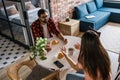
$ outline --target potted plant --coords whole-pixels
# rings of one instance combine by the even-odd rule
[[[45,45],[47,44],[48,40],[47,38],[43,38],[39,37],[41,38],[36,38],[35,43],[34,45],[30,47],[30,51],[33,52],[33,56],[34,60],[37,56],[40,56],[40,59],[44,60],[47,59],[46,55],[47,51],[45,49]]]

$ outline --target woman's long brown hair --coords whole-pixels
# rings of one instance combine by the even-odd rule
[[[87,71],[89,75],[94,79],[92,80],[97,80],[98,72],[98,70],[102,78],[102,80],[110,80],[110,75],[111,71],[110,64],[111,66],[110,61],[110,60],[107,52],[102,45],[99,39],[99,35],[95,32],[91,30],[90,30],[86,32],[85,32],[82,37],[81,44],[81,48],[80,53],[78,59],[78,63],[79,61],[82,65],[85,71]]]

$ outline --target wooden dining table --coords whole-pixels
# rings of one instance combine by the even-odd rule
[[[50,42],[52,43],[53,40],[57,40],[58,42],[59,43],[55,45],[51,45],[51,49],[52,48],[46,55],[47,59],[45,60],[41,60],[39,56],[36,58],[37,63],[46,67],[51,68],[57,70],[57,69],[61,69],[61,70],[61,72],[64,72],[62,73],[60,73],[60,80],[65,80],[66,76],[65,72],[66,73],[70,71],[66,71],[71,68],[71,67],[67,61],[66,60],[64,56],[62,59],[58,59],[57,54],[58,56],[58,53],[62,50],[60,49],[64,46],[66,49],[66,53],[70,56],[73,61],[77,62],[77,59],[79,54],[79,50],[75,49],[74,45],[81,42],[81,38],[80,37],[72,36],[63,36],[67,39],[67,43],[66,45],[63,41],[56,37],[50,38],[49,41]],[[58,61],[63,64],[63,67],[62,68],[58,68],[54,63],[56,61]],[[68,50],[69,48],[73,48],[74,50],[73,55],[69,55],[69,51]],[[65,70],[65,71],[62,71],[63,70]]]
[[[66,61],[64,57],[62,59],[58,59],[57,56],[60,51],[60,48],[64,46],[65,46],[68,54],[69,54],[68,51],[69,48],[73,48],[74,50],[73,55],[69,57],[71,57],[76,63],[77,61],[77,59],[79,52],[78,50],[74,48],[74,44],[79,43],[80,43],[81,39],[81,38],[73,36],[64,36],[67,40],[67,44],[66,44],[61,40],[59,38],[55,37],[49,39],[49,42],[52,42],[52,40],[57,40],[59,43],[55,45],[51,45],[51,49],[52,47],[51,51],[49,51],[46,55],[47,59],[45,60],[41,60],[39,56],[36,58],[36,60],[38,63],[38,64],[51,68],[56,69],[60,69],[53,63],[57,60],[63,64],[65,66],[61,68],[65,68],[70,67],[70,66],[67,61]]]

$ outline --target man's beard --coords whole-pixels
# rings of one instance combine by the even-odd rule
[[[46,20],[42,21],[44,20],[39,20],[43,23],[47,23],[48,22],[47,18]]]

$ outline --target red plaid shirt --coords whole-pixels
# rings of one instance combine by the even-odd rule
[[[44,37],[44,31],[42,25],[39,20],[38,18],[37,20],[32,23],[31,27],[34,40],[38,37]],[[58,34],[60,34],[60,32],[54,22],[53,19],[49,18],[47,25],[48,31],[50,33],[50,37],[54,36],[53,35],[54,33],[57,37]]]

